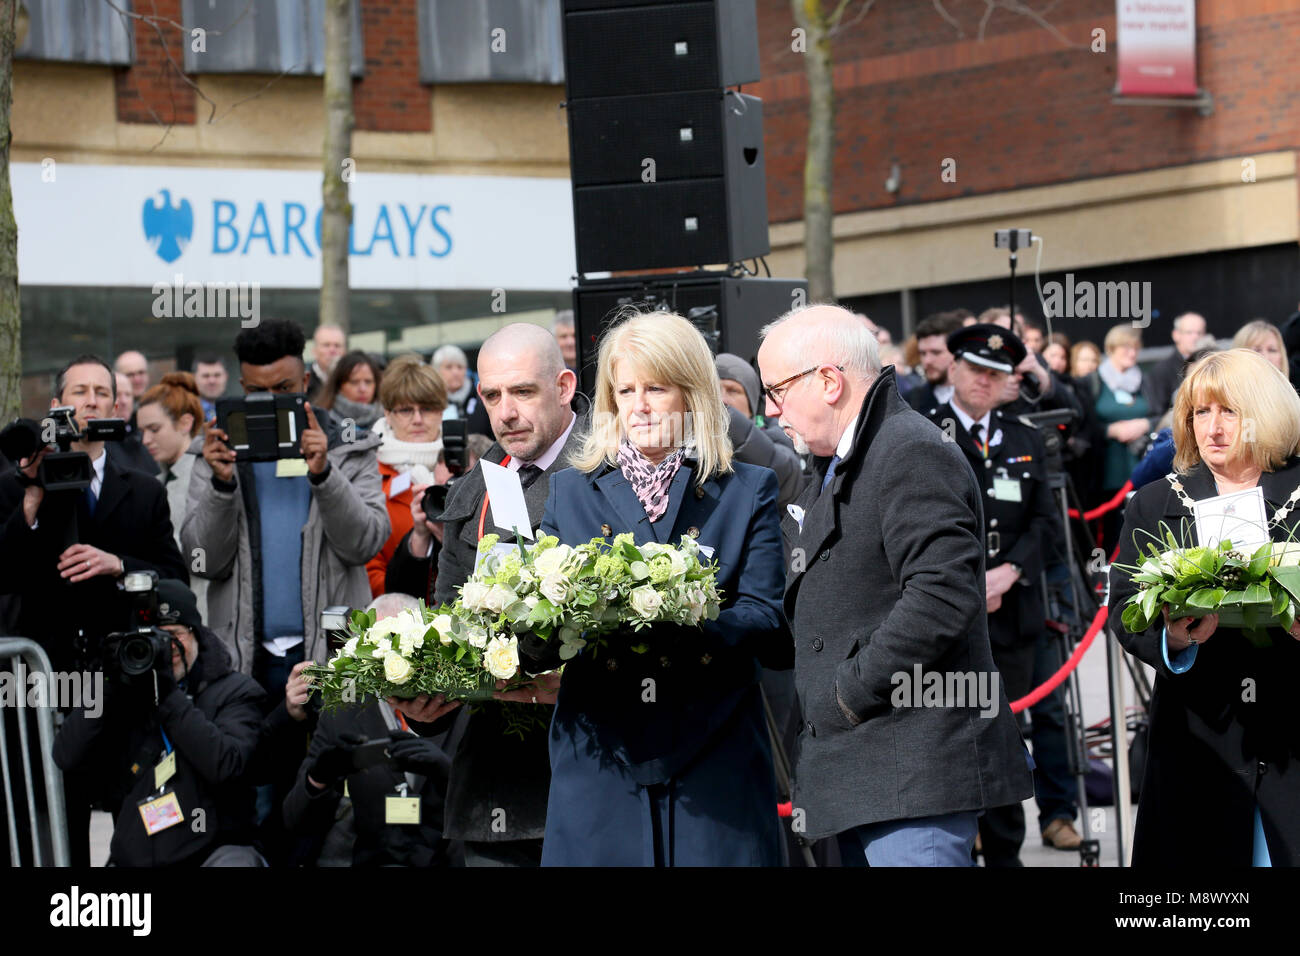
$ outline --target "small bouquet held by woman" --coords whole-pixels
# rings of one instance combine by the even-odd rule
[[[704,557],[694,539],[684,535],[679,546],[650,542],[637,547],[631,534],[620,534],[611,543],[599,537],[575,548],[541,534],[534,545],[498,549],[499,536],[487,535],[479,543],[479,567],[461,588],[461,597],[450,607],[410,609],[376,622],[374,612],[354,611],[349,624],[350,639],[328,663],[306,669],[327,708],[364,699],[366,694],[402,698],[440,694],[453,701],[491,699],[499,681],[522,681],[558,667],[587,647],[593,653],[616,632],[635,632],[658,622],[695,626],[718,617],[722,600],[716,584],[717,566]]]
[[[1167,605],[1169,620],[1218,614],[1221,627],[1239,628],[1259,638],[1270,626],[1290,630],[1296,620],[1300,595],[1300,543],[1266,543],[1249,553],[1236,550],[1227,538],[1215,545],[1180,547],[1171,531],[1165,527],[1164,549],[1153,541],[1147,544],[1149,555],[1136,566],[1116,566],[1129,573],[1140,589],[1130,597],[1122,611],[1121,622],[1130,633],[1140,633],[1161,619],[1163,607]]]

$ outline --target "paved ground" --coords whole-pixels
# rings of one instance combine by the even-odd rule
[[[1092,724],[1109,716],[1104,636],[1100,634],[1079,666],[1085,723]],[[1037,806],[1031,798],[1024,805],[1028,833],[1021,857],[1026,866],[1041,867],[1076,867],[1080,865],[1078,852],[1062,852],[1042,846],[1037,831]],[[1117,865],[1116,816],[1113,807],[1095,808],[1100,814],[1094,813],[1089,816],[1097,823],[1095,836],[1101,842],[1101,866]],[[110,815],[97,811],[92,817],[91,838],[92,842],[91,855],[92,865],[102,866],[107,859],[112,829]],[[1129,687],[1127,701],[1131,706],[1133,701],[1132,691]]]

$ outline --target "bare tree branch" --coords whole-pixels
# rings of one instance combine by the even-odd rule
[[[211,107],[206,123],[213,124],[217,121],[219,105],[199,87],[172,55],[163,26],[173,27],[180,32],[182,39],[190,35],[184,24],[170,18],[155,14],[145,14],[123,9],[110,0],[103,0],[107,5],[121,16],[123,20],[134,19],[146,24],[154,30],[164,54],[177,75],[196,95]],[[231,104],[225,112],[228,113],[240,105],[261,96],[275,83],[286,75],[302,68],[303,64],[296,64],[286,68],[270,80],[258,91]],[[222,37],[248,15],[254,6],[252,0],[248,0],[241,12],[221,30],[205,30],[208,36]],[[162,139],[150,149],[155,150],[162,145],[174,124],[165,124],[145,99],[137,83],[136,90],[149,113],[161,125],[166,125],[167,129]],[[173,96],[173,116],[176,108],[173,90],[169,90]]]
[[[835,36],[841,28],[847,29],[853,27],[862,20],[875,3],[875,0],[865,0],[856,16],[846,24],[837,23],[827,32],[831,36]]]
[[[937,13],[955,29],[960,37],[964,37],[965,33],[959,21],[953,15],[949,13],[944,5],[943,0],[932,0],[933,6]]]
[[[1064,45],[1071,48],[1085,48],[1087,44],[1074,43],[1052,24],[1039,12],[1034,10],[1018,0],[984,0],[991,5],[995,3],[1002,8],[1031,20],[1054,36]],[[1050,11],[1051,5],[1042,12]]]

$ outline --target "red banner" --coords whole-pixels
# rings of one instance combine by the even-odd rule
[[[1118,94],[1137,96],[1193,96],[1197,94],[1195,46],[1196,37],[1195,0],[1117,0]]]

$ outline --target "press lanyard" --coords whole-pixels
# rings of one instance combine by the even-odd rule
[[[173,747],[164,729],[160,726],[159,728],[165,748],[165,755],[172,753]]]
[[[482,540],[484,532],[485,519],[489,505],[489,496],[485,487],[485,494],[479,518],[478,527],[477,540]],[[511,456],[507,454],[499,464],[503,467],[508,466],[511,461]]]

